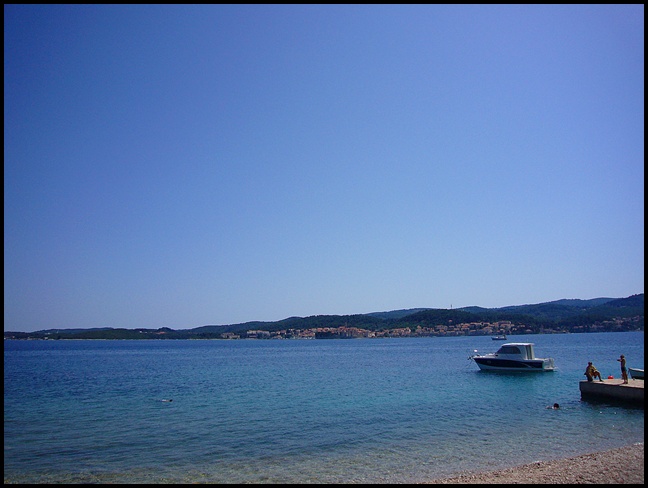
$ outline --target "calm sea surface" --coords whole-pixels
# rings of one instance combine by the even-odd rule
[[[604,376],[620,377],[619,354],[626,354],[629,368],[644,366],[644,332],[509,336],[509,342],[534,342],[537,356],[554,358],[558,370],[552,373],[484,373],[467,357],[475,351],[494,352],[503,342],[481,337],[329,340],[143,341],[4,341],[4,483],[192,483],[410,483],[450,475],[460,471],[488,470],[628,445],[644,440],[644,410],[580,401],[579,383],[588,360],[592,360]],[[561,410],[545,409],[557,401]]]

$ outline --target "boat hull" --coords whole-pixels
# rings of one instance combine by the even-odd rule
[[[639,379],[643,380],[644,378],[644,369],[628,368],[633,379]]]
[[[521,360],[485,357],[473,357],[473,359],[477,364],[481,370],[488,371],[501,371],[505,372],[510,371],[539,372],[548,372],[554,370],[553,360],[549,359],[543,359]]]

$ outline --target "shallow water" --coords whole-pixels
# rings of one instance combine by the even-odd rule
[[[467,357],[475,351],[492,352],[503,343],[486,337],[414,338],[336,340],[142,341],[5,341],[4,394],[5,421],[4,482],[229,483],[406,483],[428,480],[466,470],[476,471],[568,456],[643,442],[644,431],[643,410],[581,401],[578,385],[588,360],[592,360],[604,376],[619,376],[618,354],[625,353],[630,367],[643,367],[643,332],[510,336],[509,342],[534,342],[537,356],[555,358],[556,372],[503,374],[482,372]],[[544,408],[558,402],[561,410]]]

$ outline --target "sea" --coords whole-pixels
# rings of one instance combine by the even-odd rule
[[[10,483],[417,483],[465,472],[485,471],[644,443],[644,409],[611,403],[582,401],[578,385],[589,360],[606,376],[620,377],[619,354],[625,354],[629,367],[644,367],[644,332],[630,332],[508,336],[508,342],[533,342],[538,357],[554,357],[555,372],[505,374],[480,371],[469,355],[496,351],[504,342],[485,336],[308,340],[4,340],[4,482]],[[559,410],[548,408],[558,402]]]

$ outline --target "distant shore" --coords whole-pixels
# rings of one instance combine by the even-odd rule
[[[425,484],[617,484],[644,484],[644,444],[640,443],[625,447],[552,461],[532,463],[496,471],[473,474],[463,474],[453,477],[434,480]]]

